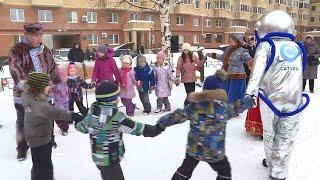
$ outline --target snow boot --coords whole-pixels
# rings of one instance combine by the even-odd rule
[[[22,161],[26,160],[27,156],[27,151],[18,151],[17,158],[18,161]]]
[[[264,167],[268,168],[268,166],[266,160],[267,159],[263,159],[262,164]]]
[[[153,112],[155,113],[156,113],[156,114],[161,112],[163,110],[159,109],[157,109]]]

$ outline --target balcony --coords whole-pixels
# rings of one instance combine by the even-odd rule
[[[224,33],[231,34],[238,34],[236,33],[245,34],[247,32],[247,28],[243,26],[233,26],[229,27],[227,32]]]
[[[252,14],[251,17],[251,21],[257,21],[264,15],[262,14]]]
[[[134,20],[129,20],[131,21],[126,22],[123,27],[124,31],[152,31],[150,30],[154,29],[154,22],[148,21],[138,20],[132,21]]]
[[[287,6],[284,4],[275,4],[274,6],[274,10],[280,10],[287,11]]]
[[[51,0],[30,0],[31,6],[35,6],[50,7],[62,7],[63,5],[63,0],[53,0],[55,1]]]
[[[195,8],[192,4],[180,4],[177,6],[175,6],[174,11],[174,13],[181,14],[197,15],[198,15],[200,14],[196,13]]]
[[[235,12],[234,15],[235,13],[235,18],[238,19],[247,20],[251,20],[250,17],[250,15],[251,17],[250,12]]]
[[[299,19],[296,25],[301,26],[308,26],[308,20],[303,20]]]
[[[214,16],[217,17],[222,17],[232,19],[234,19],[234,16],[230,9],[214,9]]]

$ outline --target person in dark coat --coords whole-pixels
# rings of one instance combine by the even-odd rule
[[[88,60],[92,60],[92,54],[89,48],[87,46],[86,53],[86,59]]]
[[[83,62],[85,57],[85,54],[81,48],[81,45],[79,43],[75,43],[73,48],[69,51],[68,56],[69,61],[78,62]]]
[[[309,87],[310,93],[314,93],[314,79],[317,79],[317,71],[319,63],[320,63],[318,58],[320,57],[320,49],[314,41],[314,40],[313,36],[309,35],[305,37],[305,42],[304,44],[307,51],[307,56],[308,54],[307,60],[307,64],[306,68],[303,73],[303,90],[305,90],[305,88],[307,80],[309,80]]]
[[[248,37],[247,42],[244,46],[245,49],[248,49],[249,53],[252,58],[254,58],[256,50],[256,44],[255,39],[252,35],[252,37]],[[250,75],[251,72],[247,64],[244,64],[244,66],[247,78],[246,79],[246,83],[247,85],[250,77]]]

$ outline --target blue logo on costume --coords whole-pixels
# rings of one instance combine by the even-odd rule
[[[285,62],[283,61],[290,62],[294,62],[297,58],[297,57],[301,55],[301,51],[299,47],[294,46],[287,44],[282,44],[280,48],[280,55],[277,60],[279,61],[277,62]]]

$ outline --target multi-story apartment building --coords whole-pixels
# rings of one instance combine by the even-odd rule
[[[124,4],[118,4],[119,0],[109,0],[103,8],[92,0],[0,0],[0,57],[7,56],[10,47],[15,43],[23,40],[23,31],[22,27],[25,22],[40,22],[44,25],[45,31],[43,39],[46,45],[53,49],[72,47],[75,42],[80,42],[83,49],[96,47],[100,44],[109,44],[113,46],[133,41],[135,50],[143,44],[146,48],[152,48],[161,47],[160,19],[159,14],[155,11],[143,10]],[[171,8],[170,13],[171,29],[173,36],[179,36],[179,43],[188,42],[194,45],[199,45],[214,48],[219,45],[228,43],[229,39],[229,34],[236,33],[240,33],[253,34],[253,24],[264,14],[275,9],[280,9],[288,12],[294,20],[296,25],[296,32],[299,38],[303,37],[302,33],[319,28],[320,24],[319,14],[320,10],[320,0],[285,0],[184,0],[181,4]],[[153,8],[152,2],[148,0],[128,0],[138,5]]]

